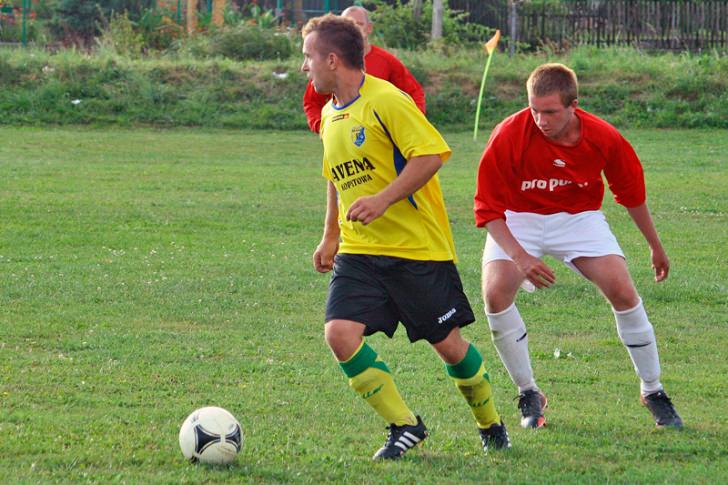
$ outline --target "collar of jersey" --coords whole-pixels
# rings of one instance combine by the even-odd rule
[[[346,108],[352,104],[356,101],[361,97],[361,93],[360,92],[357,96],[347,103],[345,105],[339,106],[332,102],[332,107],[336,110],[341,110]],[[363,85],[365,81],[366,77],[363,73],[361,82],[359,87],[360,89]]]

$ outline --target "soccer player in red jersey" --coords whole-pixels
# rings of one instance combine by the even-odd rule
[[[526,327],[514,303],[520,285],[529,291],[554,285],[555,273],[540,257],[552,255],[596,285],[612,306],[619,337],[627,349],[641,382],[641,402],[650,410],[658,427],[682,428],[682,421],[660,383],[660,366],[654,331],[630,275],[621,249],[600,209],[604,192],[603,173],[617,203],[624,206],[649,245],[656,283],[668,277],[669,260],[661,243],[647,205],[643,171],[639,160],[632,147],[612,125],[578,107],[576,73],[562,64],[545,64],[532,71],[527,83],[529,106],[505,119],[493,131],[480,161],[474,207],[476,224],[488,230],[483,259],[483,297],[494,344],[519,393],[523,428],[541,428],[545,423],[544,412],[548,401],[535,382],[529,356]]]
[[[353,6],[344,10],[340,16],[352,19],[358,26],[364,38],[364,58],[365,70],[368,74],[388,81],[410,96],[422,113],[426,113],[425,96],[423,88],[401,61],[389,52],[368,42],[368,36],[373,32],[373,26],[366,9],[358,6]],[[311,132],[319,133],[321,121],[321,112],[326,103],[331,99],[331,95],[316,92],[311,82],[309,82],[303,97],[303,106]]]

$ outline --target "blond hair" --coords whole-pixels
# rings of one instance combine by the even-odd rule
[[[314,32],[318,34],[314,48],[320,53],[326,54],[333,52],[351,68],[364,69],[364,40],[361,32],[355,22],[351,19],[330,14],[310,19],[302,29],[303,38]]]

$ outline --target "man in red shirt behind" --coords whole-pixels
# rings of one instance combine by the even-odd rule
[[[351,18],[357,24],[364,38],[365,56],[364,60],[366,73],[389,82],[408,94],[422,112],[426,113],[425,102],[425,94],[422,87],[406,67],[392,54],[368,42],[368,37],[373,29],[367,10],[358,6],[353,6],[344,10],[340,16]],[[303,97],[303,105],[309,127],[315,134],[320,132],[321,111],[325,104],[331,99],[331,95],[320,94],[315,91],[311,82],[309,82]]]
[[[630,275],[621,249],[600,209],[604,192],[603,173],[617,203],[624,206],[649,245],[656,282],[668,277],[669,260],[661,243],[647,205],[643,171],[639,160],[632,147],[611,124],[577,107],[578,84],[574,71],[560,64],[545,64],[532,71],[527,83],[529,107],[505,119],[493,131],[480,162],[475,199],[475,224],[488,230],[483,259],[483,295],[493,342],[518,391],[523,428],[541,428],[545,423],[546,397],[536,384],[530,362],[526,327],[514,303],[519,286],[529,291],[550,286],[555,283],[555,273],[540,258],[545,255],[553,256],[596,285],[612,306],[619,337],[627,349],[640,380],[641,402],[650,410],[658,427],[682,428],[682,421],[660,383],[660,366],[654,331]]]

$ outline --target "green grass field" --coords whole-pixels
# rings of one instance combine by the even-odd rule
[[[728,412],[725,407],[728,333],[728,142],[724,131],[627,131],[645,165],[650,205],[673,266],[668,282],[653,284],[647,247],[624,210],[607,198],[604,209],[621,242],[656,330],[663,364],[663,381],[687,424],[683,432],[656,430],[647,411],[638,404],[638,383],[627,354],[618,339],[610,309],[594,288],[558,265],[556,287],[519,297],[519,306],[528,326],[536,375],[550,399],[549,427],[539,433],[519,429],[514,389],[491,344],[479,293],[479,260],[485,233],[473,226],[471,209],[476,167],[487,133],[475,144],[468,133],[446,133],[455,155],[440,172],[460,257],[460,272],[480,320],[463,331],[486,356],[498,404],[511,433],[513,450],[484,457],[470,413],[427,344],[408,345],[403,331],[390,340],[378,335],[369,341],[389,365],[409,405],[424,418],[433,433],[425,446],[396,463],[372,463],[369,456],[385,441],[384,423],[351,391],[323,341],[323,313],[328,277],[314,273],[309,258],[321,235],[325,197],[318,138],[304,132],[184,131],[2,128],[0,137],[0,483],[427,483],[538,482],[557,483],[622,482],[718,483],[728,477]],[[177,441],[178,426],[193,409],[207,405],[225,406],[241,420],[246,442],[234,466],[223,468],[190,465],[182,458]]]

